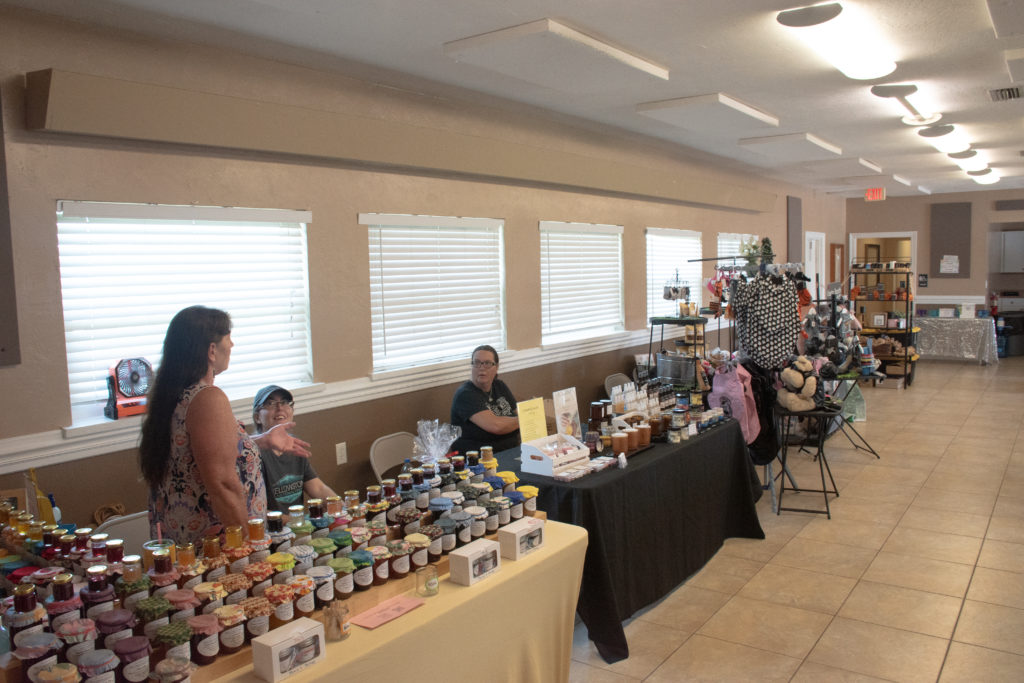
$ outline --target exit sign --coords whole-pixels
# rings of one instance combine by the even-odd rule
[[[865,192],[865,201],[880,201],[885,200],[886,196],[884,187],[880,187],[876,188],[868,188]]]

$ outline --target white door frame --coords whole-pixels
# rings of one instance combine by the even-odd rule
[[[848,259],[851,264],[857,253],[857,243],[858,239],[878,238],[909,238],[911,241],[911,263],[910,270],[915,274],[919,272],[916,265],[917,259],[917,231],[908,231],[904,232],[882,232],[860,233],[848,233]]]
[[[823,294],[828,283],[827,278],[827,271],[821,272],[827,265],[825,258],[825,248],[826,234],[821,232],[814,232],[808,231],[804,233],[804,273],[810,278],[811,282],[807,283],[809,288],[813,294],[814,288],[814,274],[818,274],[822,292]],[[814,252],[814,262],[816,269],[814,273],[807,273],[807,266],[810,261],[809,255]]]

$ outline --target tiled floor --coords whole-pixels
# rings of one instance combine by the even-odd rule
[[[826,451],[841,494],[832,505],[833,518],[797,512],[771,513],[768,494],[758,504],[765,540],[730,539],[698,574],[625,624],[632,656],[611,666],[604,663],[587,637],[585,626],[577,624],[570,680],[583,682],[626,681],[1024,681],[1024,358],[1009,358],[990,368],[967,363],[921,362],[910,389],[865,388],[869,421],[856,425],[883,458],[854,450],[841,434],[829,440]],[[789,459],[797,481],[820,488],[817,465],[805,454]],[[807,505],[821,504],[821,494],[804,493]]]

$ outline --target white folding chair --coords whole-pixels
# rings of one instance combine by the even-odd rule
[[[119,538],[124,540],[124,546],[127,554],[141,554],[143,543],[150,539],[150,528],[147,510],[109,518],[94,529],[94,533],[107,533],[110,538]]]
[[[611,397],[611,392],[614,387],[624,385],[633,382],[633,379],[624,373],[614,373],[606,377],[604,384],[607,396]]]
[[[370,447],[370,463],[375,475],[380,483],[385,472],[396,465],[400,464],[407,458],[412,458],[414,434],[407,432],[397,432],[377,438]]]

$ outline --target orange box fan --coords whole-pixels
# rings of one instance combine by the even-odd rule
[[[145,413],[147,408],[147,392],[153,379],[152,365],[144,358],[129,358],[120,360],[110,367],[107,379],[108,389],[108,400],[103,413],[109,419],[117,419],[128,416]]]

